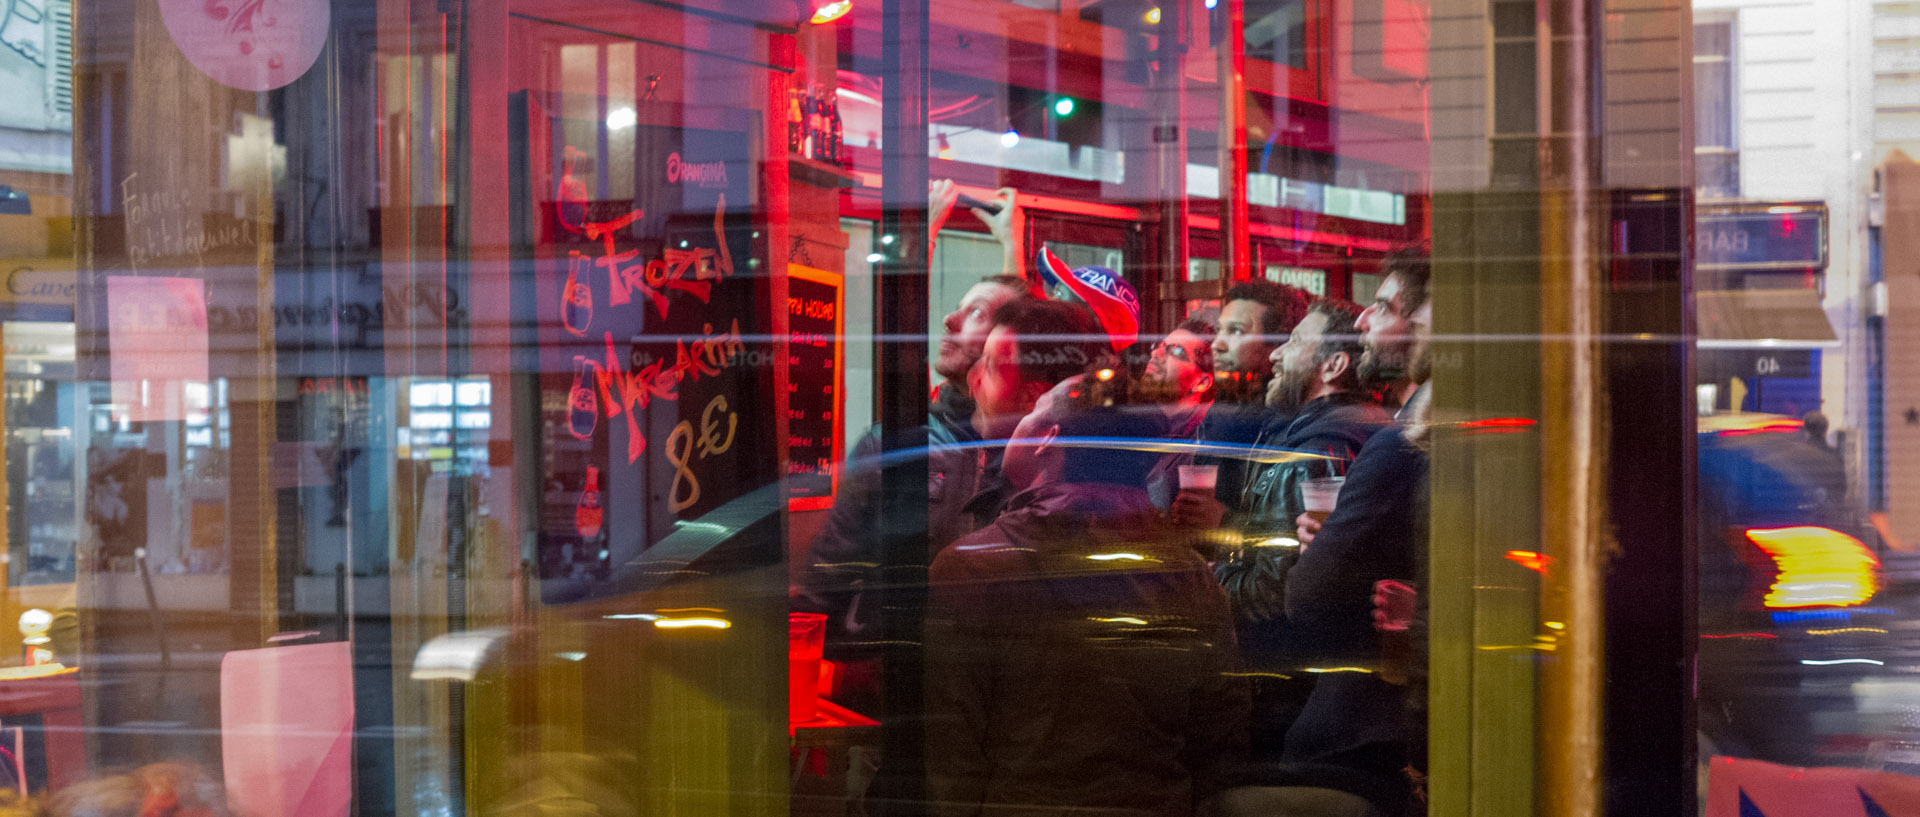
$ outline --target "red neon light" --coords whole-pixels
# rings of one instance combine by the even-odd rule
[[[1779,637],[1774,634],[1758,632],[1752,632],[1750,633],[1714,634],[1701,634],[1700,637],[1704,639],[1775,639]]]
[[[1487,418],[1479,420],[1460,422],[1457,427],[1464,429],[1481,429],[1530,427],[1538,424],[1535,420],[1528,418]]]
[[[1802,431],[1804,426],[1803,422],[1792,420],[1779,420],[1752,427],[1726,430],[1719,432],[1719,436],[1739,436],[1763,433],[1781,433]]]
[[[1537,552],[1516,550],[1509,550],[1504,557],[1528,569],[1544,575],[1554,558]]]

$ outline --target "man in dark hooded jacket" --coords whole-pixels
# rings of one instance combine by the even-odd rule
[[[1238,517],[1231,522],[1244,545],[1216,560],[1215,570],[1232,603],[1244,660],[1255,672],[1251,737],[1255,759],[1278,760],[1286,733],[1311,692],[1314,675],[1300,671],[1304,657],[1292,644],[1284,617],[1286,575],[1300,555],[1294,535],[1296,517],[1303,513],[1301,483],[1315,477],[1344,476],[1348,465],[1370,437],[1389,422],[1391,416],[1363,390],[1356,370],[1363,350],[1354,327],[1361,310],[1348,302],[1323,299],[1314,303],[1287,342],[1272,353],[1274,372],[1266,400],[1277,418],[1262,431],[1258,445],[1312,456],[1260,466],[1246,488]]]
[[[1071,445],[1087,438],[1159,437],[1166,425],[1157,407],[1103,406],[1102,385],[1123,375],[1107,371],[1050,391],[1018,427],[1004,457],[1005,475],[1019,489],[995,523],[953,543],[934,560],[928,635],[928,796],[935,814],[1189,815],[1200,800],[1219,790],[1243,749],[1247,698],[1243,679],[1233,672],[1233,637],[1225,596],[1197,553],[1164,526],[1143,485],[1157,453]]]

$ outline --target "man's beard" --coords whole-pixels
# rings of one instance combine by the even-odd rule
[[[1174,403],[1188,396],[1189,392],[1182,389],[1179,383],[1174,378],[1157,377],[1149,370],[1133,382],[1131,391],[1135,401],[1153,404],[1169,404]]]
[[[967,375],[979,355],[967,353],[964,347],[957,349],[953,355],[948,356],[943,344],[935,349],[936,353],[933,368],[936,373],[949,381],[958,383],[964,388]]]
[[[1281,371],[1276,371],[1270,383],[1266,398],[1267,407],[1284,414],[1297,414],[1306,401],[1306,393],[1309,380],[1304,374],[1297,376]]]
[[[1215,378],[1215,402],[1254,405],[1264,405],[1270,373],[1235,371],[1217,371]]]
[[[1431,376],[1432,366],[1432,355],[1430,342],[1422,341],[1417,343],[1411,354],[1411,360],[1407,368],[1408,379],[1415,383],[1425,384]]]
[[[1356,371],[1363,384],[1382,384],[1395,382],[1406,378],[1408,374],[1407,355],[1404,349],[1384,353],[1377,348],[1369,347],[1364,352]]]

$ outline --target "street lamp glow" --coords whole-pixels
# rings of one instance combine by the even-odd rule
[[[1054,103],[1053,109],[1056,115],[1060,117],[1067,117],[1073,114],[1076,107],[1075,101],[1070,97],[1062,97]]]
[[[1001,135],[1000,142],[1003,148],[1011,149],[1018,145],[1021,139],[1020,135],[1017,131],[1010,128]]]
[[[622,107],[610,111],[607,117],[606,122],[609,129],[618,130],[634,127],[637,123],[637,113],[632,107]]]

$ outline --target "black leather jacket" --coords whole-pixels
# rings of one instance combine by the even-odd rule
[[[1283,616],[1285,573],[1297,556],[1296,548],[1259,547],[1256,542],[1267,537],[1290,536],[1295,529],[1295,519],[1303,512],[1299,484],[1314,477],[1342,475],[1369,437],[1392,420],[1388,410],[1358,394],[1347,393],[1323,397],[1306,405],[1299,415],[1269,424],[1259,435],[1257,447],[1285,449],[1323,456],[1325,458],[1257,466],[1236,506],[1242,511],[1229,522],[1245,539],[1256,544],[1216,561],[1216,573],[1228,593],[1238,622],[1249,624],[1275,620]]]

